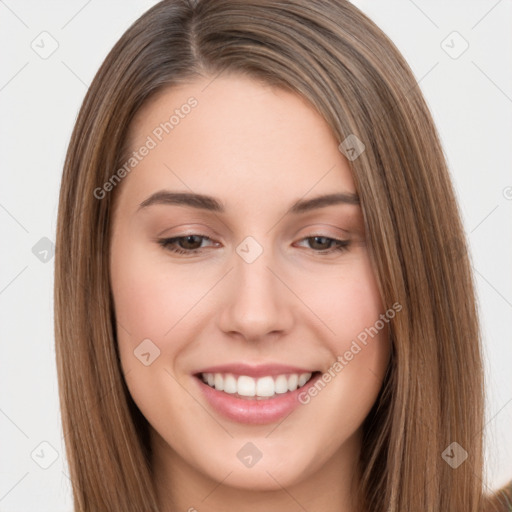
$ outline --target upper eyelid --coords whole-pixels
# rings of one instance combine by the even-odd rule
[[[169,240],[185,238],[191,236],[195,236],[206,239],[210,240],[215,241],[215,239],[209,235],[203,234],[199,232],[195,232],[191,233],[188,233],[176,235],[168,236],[161,236],[157,238]],[[320,231],[316,231],[311,234],[301,236],[300,239],[308,238],[318,236],[329,238],[338,238],[338,235],[325,234]]]
[[[311,222],[307,224],[302,224],[298,230],[292,230],[296,233],[301,230],[315,229],[322,230],[328,228],[343,233],[343,236],[352,236],[360,234],[362,228],[359,226],[359,222],[351,217],[347,219],[350,229],[344,229],[337,225],[342,219],[331,219],[331,222],[321,221]],[[180,236],[199,235],[209,237],[209,235],[202,234],[203,230],[213,233],[213,237],[221,237],[217,229],[212,226],[209,222],[203,223],[201,219],[196,219],[177,226],[171,229],[177,229],[182,228],[186,230],[190,229],[190,233],[181,234],[176,236]],[[230,236],[234,235],[234,230],[223,222],[222,223],[227,230]],[[161,234],[171,230],[167,228],[158,233],[156,236],[161,237],[165,237]],[[286,231],[294,229],[290,226],[285,227]],[[316,228],[312,226],[323,226]],[[169,236],[167,238],[171,238],[174,236]],[[339,235],[334,235],[335,237]]]
[[[168,241],[168,242],[172,241],[174,242],[183,239],[187,238],[189,236],[196,236],[204,240],[208,240],[214,244],[218,244],[218,242],[208,235],[204,235],[200,233],[188,233],[190,234],[176,235],[178,236],[162,237],[158,238],[157,241]],[[309,235],[305,235],[300,237],[297,241],[303,241],[311,238],[318,237],[326,238],[330,240],[341,242],[348,242],[351,240],[347,238],[340,238],[337,236],[333,236],[321,233],[322,232],[316,232]]]
[[[301,227],[296,233],[303,230],[311,231],[312,234],[303,235],[302,238],[307,238],[311,236],[323,236],[337,239],[341,236],[351,237],[357,235],[357,231],[344,229],[333,224],[325,223],[321,223],[325,227],[319,227],[315,228],[311,226],[319,226],[319,223],[312,223]],[[190,236],[199,236],[213,240],[217,237],[222,237],[216,231],[209,227],[205,226],[208,231],[213,232],[213,236],[208,235],[203,232],[201,227],[191,228],[189,233],[178,234],[170,236],[166,236],[156,235],[160,238],[170,239],[173,238],[180,238]],[[344,235],[331,235],[322,232],[328,228],[341,232]],[[231,229],[229,234],[232,234]],[[294,235],[295,237],[299,235]]]

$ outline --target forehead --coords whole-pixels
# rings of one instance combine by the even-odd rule
[[[244,76],[233,75],[206,77],[161,91],[138,112],[130,128],[128,157],[146,146],[150,148],[137,162],[123,184],[128,195],[140,197],[164,188],[186,190],[227,198],[226,202],[259,199],[261,205],[274,199],[286,203],[310,193],[355,192],[354,184],[347,160],[338,149],[338,142],[322,116],[305,100],[298,95],[286,90],[270,86]]]

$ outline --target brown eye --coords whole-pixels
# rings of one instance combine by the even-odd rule
[[[327,254],[331,253],[335,251],[347,251],[351,241],[345,240],[340,240],[329,237],[318,235],[307,237],[302,240],[308,242],[309,247],[319,254]]]
[[[201,247],[202,239],[202,237],[198,235],[189,235],[187,236],[178,238],[179,242],[178,243],[179,247],[180,247],[187,250],[193,250],[197,249]]]
[[[311,247],[315,249],[324,250],[328,249],[330,248],[333,241],[334,240],[327,237],[317,236],[313,236],[315,237],[311,237],[307,239],[314,242],[312,243],[310,242]]]
[[[158,243],[167,250],[181,254],[193,254],[201,251],[205,247],[201,247],[203,241],[207,240],[211,241],[210,237],[195,234],[177,237],[160,239]]]

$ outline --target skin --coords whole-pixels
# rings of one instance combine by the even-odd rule
[[[335,192],[356,192],[348,162],[323,118],[299,96],[241,76],[225,74],[215,79],[204,78],[167,90],[150,100],[139,112],[131,126],[129,142],[133,151],[141,146],[156,127],[193,95],[199,104],[127,175],[117,189],[111,244],[111,283],[115,306],[121,362],[130,394],[150,425],[157,492],[162,512],[196,510],[203,512],[227,510],[262,511],[355,511],[362,423],[377,398],[391,353],[387,325],[306,405],[301,405],[283,420],[271,424],[249,425],[228,420],[212,409],[200,391],[194,372],[211,365],[236,362],[259,363],[274,362],[327,371],[361,331],[373,325],[384,311],[367,250],[361,206],[340,203],[298,215],[284,214],[294,201]],[[139,205],[153,193],[162,189],[212,195],[225,205],[226,213],[214,213],[185,206],[158,204],[139,209]],[[157,239],[191,235],[206,235],[180,248],[200,247],[201,253],[178,255],[160,245]],[[263,252],[252,264],[241,258],[235,248],[249,235],[261,245]],[[150,339],[161,353],[148,367],[133,354],[143,339]],[[236,454],[248,441],[254,443],[263,455],[257,464],[247,469]],[[351,241],[347,250],[324,254],[335,244],[322,239],[315,244],[315,236]]]

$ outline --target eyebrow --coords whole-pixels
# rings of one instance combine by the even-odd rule
[[[186,192],[172,192],[165,190],[160,190],[149,197],[140,204],[138,210],[146,208],[152,205],[173,205],[184,206],[220,213],[225,213],[225,206],[218,200],[211,196],[201,194]],[[324,195],[308,199],[300,199],[293,203],[286,213],[289,214],[301,214],[316,209],[338,204],[359,205],[360,203],[358,195],[353,193],[336,193]]]

